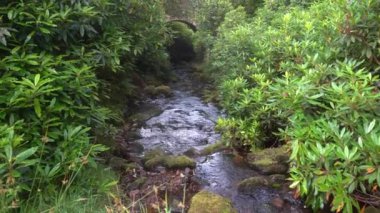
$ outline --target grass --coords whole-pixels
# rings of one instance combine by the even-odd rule
[[[21,203],[19,208],[15,209],[4,207],[1,203],[2,198],[0,196],[0,212],[5,213],[9,212],[32,213],[58,213],[90,213],[107,212],[107,208],[114,208],[114,199],[118,197],[117,180],[116,174],[108,168],[98,165],[98,168],[86,168],[77,174],[71,185],[69,185],[62,190],[58,190],[55,188],[47,189],[51,192],[37,192],[31,195],[29,200],[24,203]]]

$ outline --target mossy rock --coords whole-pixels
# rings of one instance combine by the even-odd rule
[[[196,149],[193,147],[189,149],[182,154],[189,157],[195,157],[200,155],[200,152]]]
[[[209,155],[222,150],[226,148],[226,147],[222,142],[219,142],[209,145],[200,151],[200,154],[203,155]]]
[[[150,151],[145,154],[144,159],[144,164],[145,168],[149,169],[153,169],[159,166],[162,166],[168,169],[183,169],[188,167],[189,168],[195,168],[196,164],[196,162],[192,159],[184,155],[176,156],[171,155],[167,155],[165,152],[160,149],[156,149]]]
[[[188,213],[237,213],[237,210],[233,208],[232,204],[230,200],[219,195],[206,191],[202,191],[198,193],[191,199],[191,204]]]
[[[170,156],[165,159],[164,167],[168,168],[169,169],[183,169],[188,167],[189,168],[195,168],[196,166],[196,162],[192,159],[186,156],[182,155],[180,156]]]
[[[268,177],[264,176],[256,176],[244,180],[239,183],[238,186],[238,191],[244,193],[248,193],[254,190],[255,189],[262,187],[267,187],[271,185],[272,183],[270,179]]]
[[[141,124],[153,117],[160,115],[163,111],[158,107],[150,107],[148,108],[143,110],[142,112],[136,113],[129,117],[128,119],[138,124]]]
[[[286,180],[286,175],[276,174],[275,175],[265,176],[257,176],[245,179],[238,184],[238,191],[244,193],[249,193],[258,188],[262,187],[279,188],[283,185]]]
[[[172,96],[172,91],[170,87],[165,85],[161,85],[155,88],[156,91],[156,95],[165,95],[163,96],[168,97]]]
[[[288,178],[284,175],[280,174],[273,174],[275,175],[270,175],[269,178],[272,183],[282,183],[286,182],[286,178]]]
[[[165,164],[165,157],[163,156],[156,156],[158,157],[154,157],[148,160],[144,163],[144,167],[151,170],[157,167]]]
[[[288,171],[289,165],[288,167],[289,154],[287,151],[287,147],[285,146],[281,146],[283,147],[265,149],[259,151],[253,152],[247,155],[247,160],[249,165],[263,174],[269,175],[274,174],[286,174]]]
[[[261,161],[256,161],[251,163],[252,166],[256,169],[263,174],[267,175],[276,174],[286,174],[288,171],[288,165],[274,161],[259,160]]]
[[[153,97],[157,95],[156,92],[155,86],[149,85],[150,86],[146,86],[144,89],[144,93],[148,95],[149,96],[153,96]]]
[[[160,95],[164,95],[165,97],[169,97],[173,95],[171,88],[169,86],[163,85],[158,86],[156,87],[151,85],[144,88],[144,90],[145,94],[151,97],[156,97]]]
[[[158,149],[153,149],[148,151],[144,154],[143,161],[145,162],[152,159],[156,157],[163,156],[166,154],[162,149],[156,148]]]

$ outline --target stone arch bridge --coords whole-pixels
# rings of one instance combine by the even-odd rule
[[[165,0],[164,2],[166,15],[167,13],[166,20],[168,22],[181,22],[185,24],[194,31],[198,30],[197,29],[197,24],[195,21],[196,1],[182,0]]]

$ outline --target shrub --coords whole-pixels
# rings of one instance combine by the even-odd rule
[[[112,134],[109,124],[119,116],[103,106],[105,100],[113,92],[108,90],[109,85],[115,82],[113,88],[122,87],[133,71],[137,70],[137,63],[149,53],[151,60],[156,59],[165,62],[167,56],[164,51],[167,38],[162,5],[159,1],[144,2],[123,0],[117,1],[11,1],[5,0],[0,3],[0,139],[0,210],[5,211],[34,203],[41,193],[46,202],[53,202],[56,194],[64,195],[78,177],[80,178],[85,167],[97,167],[96,155],[107,149],[102,145],[93,143],[97,134]],[[132,90],[133,86],[127,86],[124,91]],[[124,77],[115,81],[115,76]]]
[[[306,203],[316,210],[330,204],[333,211],[353,212],[360,209],[360,203],[373,204],[370,198],[375,195],[380,182],[378,165],[379,139],[379,96],[378,77],[376,73],[378,53],[378,1],[357,1],[353,2],[341,1],[266,1],[263,7],[257,10],[253,18],[246,18],[241,10],[237,9],[227,14],[218,29],[216,39],[212,44],[208,63],[210,74],[215,77],[220,94],[221,103],[228,116],[218,121],[218,128],[223,134],[224,140],[236,147],[245,147],[253,149],[290,143],[292,148],[290,175],[298,194],[306,197]]]

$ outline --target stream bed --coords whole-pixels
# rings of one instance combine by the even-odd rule
[[[170,154],[177,155],[181,154],[192,148],[200,150],[206,146],[217,142],[221,136],[215,131],[215,127],[218,117],[223,116],[220,110],[212,104],[203,102],[200,97],[199,92],[201,85],[191,74],[191,69],[187,67],[175,68],[178,80],[170,85],[173,94],[169,97],[161,97],[146,100],[139,109],[143,114],[145,109],[154,107],[159,109],[160,112],[146,120],[137,130],[140,135],[140,137],[132,141],[143,145],[145,152],[151,150],[159,148]],[[244,161],[240,159],[232,151],[224,151],[205,156],[195,158],[197,165],[194,171],[194,175],[200,180],[203,189],[216,193],[230,199],[236,209],[240,212],[264,213],[291,212],[308,212],[298,200],[294,199],[289,190],[260,187],[256,190],[251,191],[249,194],[242,194],[237,189],[237,184],[241,181],[247,178],[259,175],[258,173],[247,166]]]

